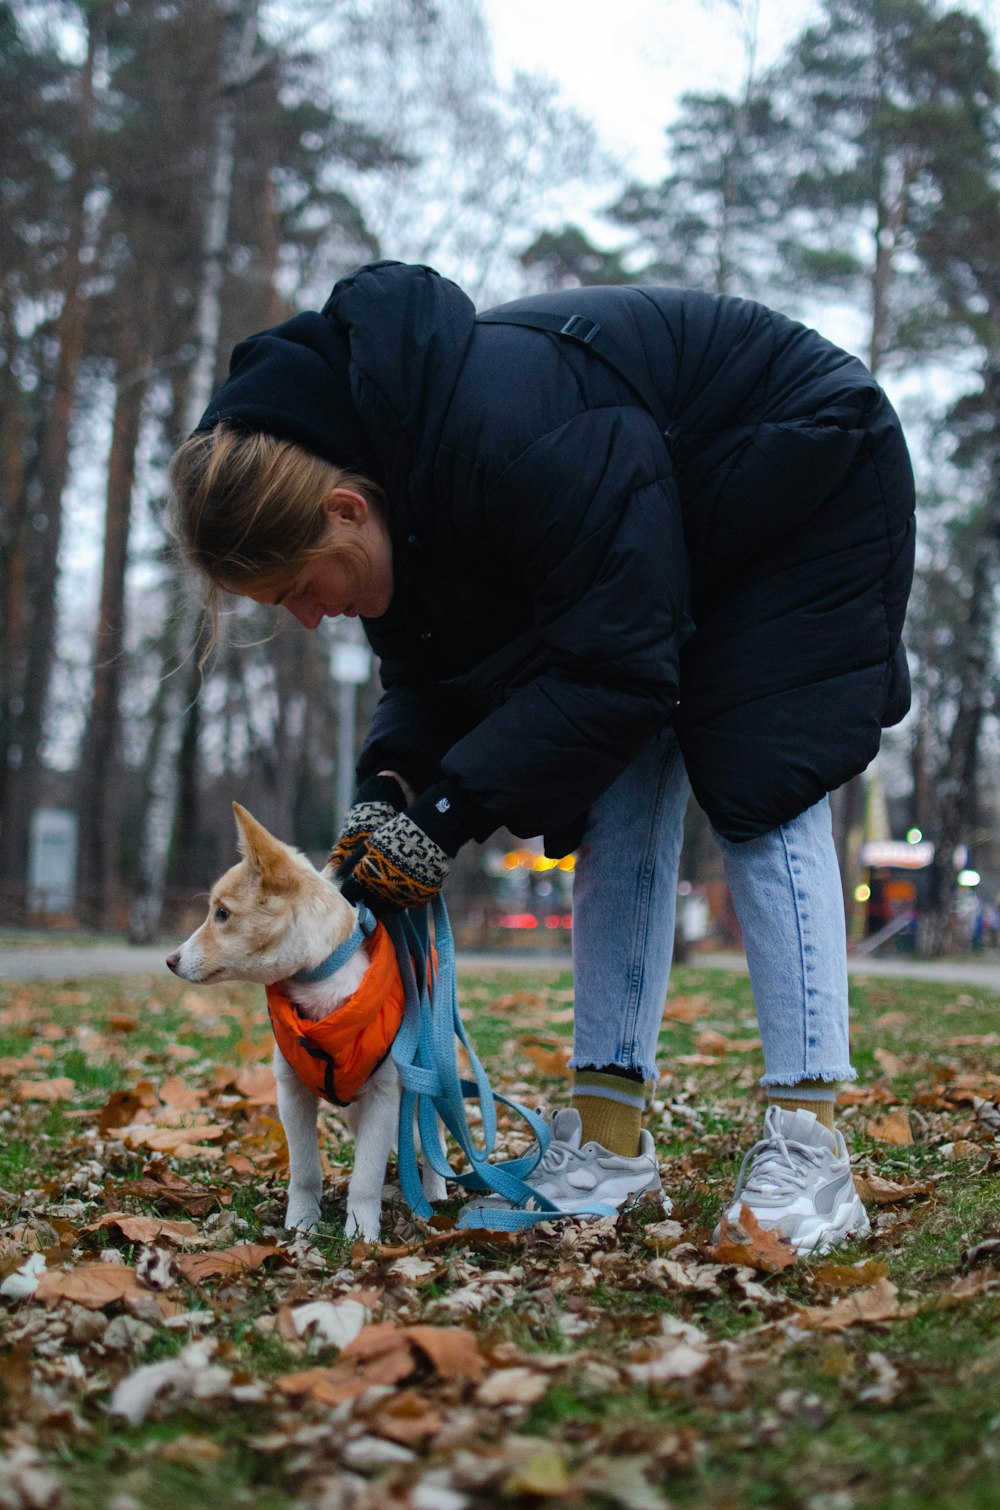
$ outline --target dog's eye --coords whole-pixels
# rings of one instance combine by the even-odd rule
[[[217,921],[224,922],[228,920],[230,916],[229,910],[225,907],[220,905],[215,910],[214,916]]]

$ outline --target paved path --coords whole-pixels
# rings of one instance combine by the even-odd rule
[[[59,945],[28,948],[8,945],[0,948],[0,979],[15,980],[65,979],[140,974],[165,975],[166,946],[155,948],[103,945],[85,946]],[[850,973],[864,976],[898,977],[976,985],[1000,991],[1000,960],[979,962],[906,960],[898,957],[849,959]],[[477,953],[464,951],[457,954],[458,969],[468,974],[483,970],[530,971],[541,969],[557,972],[569,969],[569,954],[506,951]],[[689,958],[688,968],[746,970],[745,957],[738,953],[696,953]]]

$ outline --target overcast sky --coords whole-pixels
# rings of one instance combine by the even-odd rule
[[[595,120],[604,141],[637,176],[652,177],[663,171],[663,131],[681,94],[690,89],[738,88],[745,71],[744,53],[732,7],[721,0],[571,0],[483,0],[491,28],[498,74],[505,80],[516,67],[549,74],[557,81],[567,102]],[[814,0],[760,0],[758,65],[765,66],[816,10]]]
[[[654,177],[663,170],[663,130],[680,95],[688,89],[738,88],[744,73],[744,56],[732,5],[725,0],[550,0],[482,0],[491,26],[498,74],[505,79],[515,67],[549,74],[558,82],[566,101],[594,119],[605,142],[638,177]],[[766,66],[819,8],[815,0],[759,0],[758,66]],[[981,16],[996,36],[1000,30],[1000,0],[961,0],[963,7]]]

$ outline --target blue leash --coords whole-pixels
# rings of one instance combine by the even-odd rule
[[[437,1173],[473,1192],[491,1191],[511,1203],[510,1208],[474,1209],[459,1216],[459,1227],[515,1232],[566,1213],[524,1182],[548,1149],[551,1131],[538,1113],[494,1092],[468,1037],[458,1009],[453,938],[444,901],[439,895],[422,912],[394,914],[384,920],[397,954],[405,995],[405,1016],[391,1050],[402,1084],[397,1164],[403,1193],[415,1216],[427,1220],[434,1212],[421,1187],[413,1127],[416,1118],[424,1157]],[[511,1161],[491,1162],[497,1134],[496,1102],[523,1116],[537,1139],[538,1149]],[[447,1160],[440,1135],[439,1116],[472,1168],[456,1176]],[[478,1146],[467,1123],[465,1100],[478,1100],[482,1118],[482,1143]],[[576,1215],[609,1216],[618,1214],[613,1206],[595,1203],[578,1209]],[[462,1080],[458,1070],[456,1040],[466,1051],[474,1079]],[[436,971],[432,961],[428,912],[433,922]]]

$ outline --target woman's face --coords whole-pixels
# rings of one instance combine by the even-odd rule
[[[246,595],[261,603],[285,607],[306,629],[315,629],[325,617],[354,617],[379,618],[387,612],[394,592],[391,542],[387,531],[364,497],[347,489],[333,489],[322,504],[328,516],[328,542],[332,551],[312,558],[284,586],[261,592],[249,590]],[[350,564],[337,554],[336,547],[352,540],[360,543],[368,553],[369,567]]]

